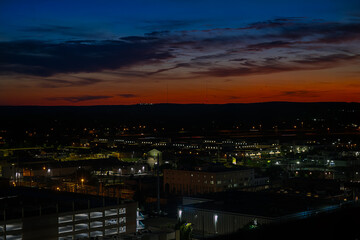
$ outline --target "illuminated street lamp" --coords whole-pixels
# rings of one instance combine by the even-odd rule
[[[214,223],[215,229],[215,233],[217,233],[217,226],[218,220],[218,216],[216,213],[214,216]]]
[[[84,179],[85,178],[81,178],[82,187],[83,187]]]

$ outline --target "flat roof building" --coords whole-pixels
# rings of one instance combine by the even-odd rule
[[[331,211],[340,207],[342,203],[321,199],[293,196],[288,196],[283,194],[260,192],[245,192],[235,191],[233,192],[226,192],[204,195],[196,198],[188,197],[183,197],[183,204],[178,210],[178,219],[192,224],[194,229],[195,236],[204,237],[233,233],[249,224],[254,225],[259,225],[305,218],[315,215],[321,212]]]
[[[120,203],[118,199],[104,198],[87,195],[58,192],[27,188],[10,188],[1,192],[0,207],[0,239],[9,240],[22,239],[26,240],[45,239],[54,240],[77,239],[86,239],[98,237],[114,236],[132,233],[144,228],[142,223],[143,217],[139,212],[137,202],[129,201]]]

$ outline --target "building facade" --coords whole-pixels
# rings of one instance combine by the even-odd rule
[[[234,189],[254,185],[255,176],[254,169],[249,169],[229,171],[192,171],[180,170],[164,169],[164,191],[176,194],[182,194],[191,195],[215,192],[219,192],[224,191],[228,189]]]
[[[130,202],[124,204],[102,207],[90,208],[83,210],[77,210],[60,212],[53,214],[42,213],[40,208],[37,216],[17,218],[7,220],[5,215],[5,220],[0,221],[0,240],[36,240],[40,239],[57,240],[83,239],[109,237],[113,237],[125,234],[134,233],[141,229],[145,229],[141,221],[143,217],[139,211],[137,202]]]

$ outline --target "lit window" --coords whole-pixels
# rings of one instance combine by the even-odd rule
[[[108,216],[117,215],[117,209],[108,209],[110,210],[105,210],[105,216]]]
[[[98,218],[102,217],[102,212],[91,212],[90,214],[90,218]]]
[[[126,223],[126,217],[120,217],[119,219],[119,223]]]
[[[84,239],[88,238],[88,233],[83,233],[75,235],[75,239]]]
[[[90,237],[94,238],[99,236],[103,236],[103,235],[102,231],[95,231],[90,233]]]
[[[68,216],[63,216],[58,218],[58,223],[62,223],[69,222],[73,220],[72,215],[66,215]]]
[[[117,219],[109,219],[105,220],[105,226],[114,225],[118,223]]]
[[[73,230],[73,226],[71,225],[66,225],[68,226],[63,226],[58,228],[58,233],[61,234],[59,233],[72,232]]]
[[[73,240],[72,235],[67,236],[59,237],[58,240],[72,240],[72,238]]]
[[[126,208],[120,208],[119,210],[119,214],[125,214],[126,212]]]
[[[113,228],[111,229],[105,229],[105,236],[117,234],[117,228]]]
[[[95,221],[90,223],[90,228],[94,228],[103,227],[103,225],[102,221]]]
[[[12,224],[6,224],[6,231],[19,230],[23,229],[22,228],[22,223],[14,223]]]
[[[75,214],[75,221],[88,219],[88,214],[87,213],[84,213],[80,214]]]
[[[84,223],[80,223],[82,224],[76,224],[75,227],[75,231],[85,230],[89,228],[88,224]]]
[[[124,227],[119,227],[119,233],[123,233],[126,232],[126,226],[122,226]]]

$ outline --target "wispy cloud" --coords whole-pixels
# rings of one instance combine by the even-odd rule
[[[54,77],[58,74],[89,73],[111,70],[121,70],[124,74],[131,73],[128,78],[147,77],[180,68],[184,68],[182,73],[196,77],[200,75],[221,77],[266,74],[288,71],[321,69],[339,66],[349,63],[354,63],[358,58],[360,50],[353,42],[360,42],[360,22],[329,22],[298,17],[288,17],[253,23],[233,28],[198,29],[182,31],[177,29],[194,23],[190,21],[149,21],[144,23],[143,27],[153,30],[155,26],[161,26],[158,31],[150,31],[142,36],[125,36],[112,40],[79,40],[60,42],[36,41],[24,41],[0,42],[0,74],[17,74],[38,76],[47,78],[40,81],[40,86],[50,88],[91,85],[102,81],[98,79],[58,79]],[[77,31],[73,27],[50,25],[44,25],[39,27],[28,28],[27,31],[50,32],[62,31],[66,32]]]
[[[306,90],[293,90],[291,91],[284,91],[279,94],[279,96],[283,96],[298,97],[316,97],[320,96],[326,92],[329,92],[327,91]]]
[[[295,60],[291,63],[287,63],[267,61],[262,62],[254,64],[245,62],[238,67],[222,67],[210,68],[204,71],[200,71],[194,72],[195,74],[209,76],[218,77],[239,76],[258,75],[292,71],[305,70],[314,70],[330,68],[338,66],[342,64],[358,62],[360,59],[360,55],[333,54],[329,55],[324,55],[315,57],[311,56],[307,56],[303,59]]]
[[[26,33],[31,33],[36,36],[40,36],[46,33],[48,38],[51,34],[52,35],[57,38],[60,36],[70,37],[85,38],[99,39],[99,37],[105,37],[107,34],[100,32],[88,29],[86,26],[77,27],[73,26],[57,25],[51,24],[41,24],[43,25],[35,26],[30,26],[24,27],[19,31]]]
[[[117,94],[117,96],[119,96],[123,98],[134,98],[138,97],[138,95],[130,93],[123,93],[121,94]]]
[[[51,76],[60,73],[95,72],[101,71],[107,69],[116,69],[124,67],[129,67],[138,64],[150,63],[157,61],[165,60],[173,57],[169,51],[160,49],[162,43],[158,42],[135,42],[113,41],[100,41],[89,44],[81,42],[65,43],[50,43],[42,41],[18,41],[14,42],[0,42],[0,54],[4,60],[1,61],[0,72],[26,74],[38,76]]]
[[[277,48],[286,48],[293,44],[295,44],[294,43],[286,41],[272,41],[270,42],[265,42],[254,44],[248,45],[246,48],[246,50],[253,51],[260,51],[268,49]]]
[[[360,54],[329,54],[331,55],[312,56],[308,56],[302,59],[292,61],[296,63],[316,65],[318,64],[322,65],[323,64],[332,64],[336,63],[347,62],[360,59]]]
[[[196,20],[146,20],[148,21],[143,21],[142,23],[138,25],[138,29],[139,28],[146,30],[149,30],[158,29],[156,30],[163,33],[170,30],[174,30],[179,29],[190,26],[197,22],[201,22],[200,20],[194,21]]]
[[[172,67],[160,69],[157,70],[152,72],[149,72],[148,75],[153,75],[159,73],[168,71],[173,70],[178,68],[187,67],[191,67],[191,64],[187,63],[179,63]]]
[[[72,87],[79,87],[91,85],[98,83],[103,82],[103,80],[91,78],[87,78],[75,77],[77,78],[72,77],[71,80],[60,79],[50,78],[42,78],[38,80],[42,83],[40,83],[40,86],[44,88],[53,88]]]
[[[65,101],[73,103],[76,103],[81,102],[94,100],[107,99],[112,98],[112,96],[93,96],[85,95],[85,96],[67,97],[54,97],[46,98],[47,100],[54,101]]]

